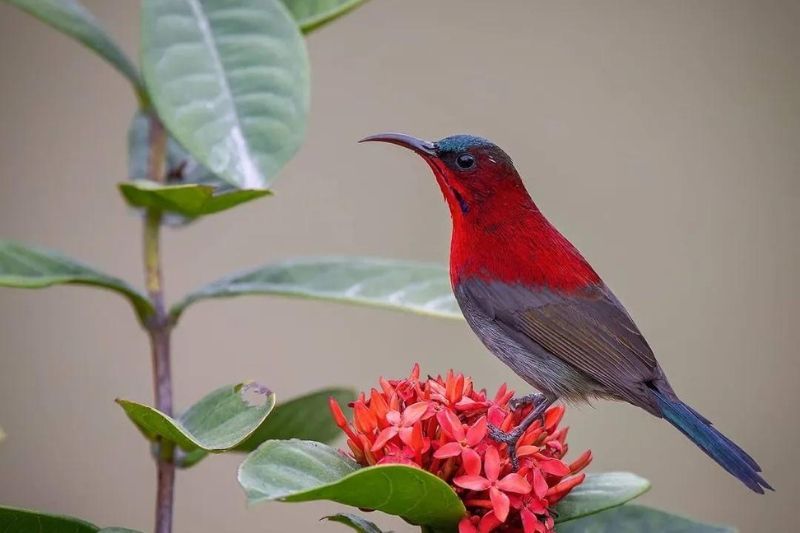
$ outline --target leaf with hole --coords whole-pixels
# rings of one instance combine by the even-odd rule
[[[735,529],[730,527],[704,524],[678,516],[654,509],[637,505],[626,505],[557,525],[557,533],[735,533]]]
[[[236,2],[221,0],[142,0],[142,60],[144,77],[156,110],[171,134],[202,164],[231,185],[245,189],[263,189],[269,186],[278,171],[296,152],[303,139],[309,103],[309,65],[304,41],[294,21],[280,0],[243,0]]]
[[[454,319],[463,318],[451,290],[447,270],[441,266],[429,264],[369,258],[328,257],[320,258],[295,259],[259,268],[224,278],[193,291],[171,309],[171,315],[175,320],[191,304],[200,300],[252,294],[273,295],[319,299],[338,302],[381,307]]]
[[[238,479],[250,502],[277,501],[295,502],[328,500],[356,507],[377,510],[400,517],[413,524],[452,529],[466,512],[461,500],[449,485],[431,473],[407,465],[389,464],[363,468],[339,452],[323,444],[310,441],[290,440],[286,441],[266,441],[240,465]]]
[[[99,272],[90,267],[50,250],[30,246],[10,241],[0,241],[0,287],[25,288],[42,288],[62,284],[87,285],[111,290],[124,296],[131,304],[143,324],[155,312],[146,296],[122,280]]]
[[[338,388],[318,390],[277,405],[266,422],[259,427],[254,433],[238,446],[235,450],[249,452],[255,450],[259,445],[268,440],[282,440],[295,439],[308,440],[326,443],[334,440],[341,434],[341,430],[336,426],[329,409],[328,402],[331,397],[341,404],[346,405],[356,399],[356,393],[352,389]]]
[[[304,33],[308,33],[348,13],[363,4],[367,0],[282,0]]]
[[[562,500],[558,503],[556,509],[558,517],[556,522],[560,523],[622,505],[640,496],[650,489],[650,481],[631,473],[624,472],[588,473],[584,482],[576,487]]]
[[[343,524],[349,527],[353,530],[359,533],[394,533],[390,530],[385,532],[376,525],[360,516],[349,513],[341,513],[324,517],[324,519],[329,521]]]
[[[200,449],[209,452],[224,452],[238,445],[250,436],[267,418],[275,404],[275,395],[264,386],[254,382],[249,382],[236,385],[223,387],[207,395],[177,419],[169,416],[152,407],[131,401],[118,399],[117,401],[145,437],[152,441],[166,441],[174,443],[187,453]]]
[[[76,39],[102,57],[127,78],[132,83],[140,101],[146,101],[147,97],[136,68],[113,40],[105,31],[95,17],[82,5],[76,0],[5,0],[11,4],[25,11],[54,28]]]
[[[73,533],[95,533],[99,532],[110,533],[137,533],[136,531],[122,528],[100,528],[88,522],[72,517],[39,512],[31,510],[8,507],[0,507],[0,531],[9,533],[20,532]]]
[[[262,424],[246,439],[230,451],[251,452],[264,442],[270,440],[302,439],[326,443],[332,441],[340,435],[341,431],[335,423],[330,413],[328,402],[331,397],[341,404],[346,404],[355,400],[357,394],[352,389],[333,388],[321,390],[277,404],[266,421]],[[178,464],[183,468],[191,467],[205,457],[203,450],[197,450],[187,454],[179,460]]]

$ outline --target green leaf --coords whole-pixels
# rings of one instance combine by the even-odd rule
[[[341,430],[336,425],[333,419],[328,406],[329,398],[333,397],[336,401],[343,405],[356,400],[356,393],[352,389],[332,388],[313,392],[277,405],[266,422],[259,427],[254,433],[238,446],[235,450],[249,452],[255,450],[259,445],[268,440],[282,440],[295,439],[308,440],[326,443],[332,441],[341,434]]]
[[[6,438],[6,434],[3,430],[1,426],[0,429],[0,442],[1,442]]]
[[[9,241],[0,241],[0,286],[19,288],[41,288],[59,284],[73,284],[94,286],[111,290],[126,297],[133,306],[141,322],[144,323],[155,312],[146,296],[122,280],[99,272],[87,266],[61,255],[56,252]]]
[[[79,533],[94,533],[100,530],[97,526],[76,518],[64,516],[42,513],[36,511],[7,507],[0,507],[0,531],[11,533],[18,532]]]
[[[192,292],[170,310],[174,320],[191,304],[202,299],[227,297],[250,294],[262,294],[321,299],[346,303],[376,306],[454,319],[462,317],[452,293],[446,269],[438,265],[369,258],[328,258],[296,259],[255,269],[221,279]]]
[[[166,163],[167,184],[161,184],[148,180],[148,174],[150,119],[146,113],[137,112],[134,116],[128,131],[129,163],[129,176],[131,181],[119,184],[120,191],[129,205],[139,208],[154,208],[164,210],[167,215],[166,222],[171,225],[183,225],[198,217],[223,211],[252,200],[271,194],[268,190],[260,189],[238,189],[227,184],[198,162],[172,137],[168,135]]]
[[[233,186],[246,189],[265,189],[272,182],[276,173],[296,152],[303,139],[309,103],[309,65],[304,41],[295,23],[280,0],[142,0],[142,59],[144,76],[156,110],[170,132],[199,162]]]
[[[174,443],[187,453],[199,449],[210,452],[224,452],[238,445],[253,433],[264,422],[274,406],[275,396],[265,387],[253,382],[220,388],[206,396],[190,408],[177,420],[149,406],[121,399],[117,400],[128,416],[150,441],[165,440]]]
[[[97,53],[131,81],[141,102],[146,100],[146,94],[136,68],[88,10],[76,0],[5,0],[9,3],[25,11],[58,30],[76,39]]]
[[[349,513],[341,513],[324,517],[323,519],[334,522],[340,523],[348,526],[352,529],[359,533],[394,533],[390,531],[384,532],[375,524],[357,515]]]
[[[271,194],[268,190],[261,189],[251,190],[234,190],[227,192],[215,193],[214,188],[210,186],[194,184],[176,185],[162,185],[155,182],[144,180],[120,183],[118,187],[130,206],[144,208],[154,208],[192,218],[215,213],[229,209],[245,202]]]
[[[282,0],[304,33],[308,33],[347,13],[363,4],[367,0]]]
[[[26,509],[0,506],[0,530],[4,533],[27,533],[31,532],[50,533],[140,533],[135,530],[113,527],[100,529],[97,525],[72,517],[45,513]]]
[[[585,481],[572,490],[556,507],[558,516],[556,523],[564,522],[622,505],[646,492],[651,486],[649,481],[634,474],[625,472],[608,472],[610,473],[587,474]]]
[[[681,517],[646,507],[635,505],[627,505],[558,525],[558,533],[735,533],[736,529],[729,527],[704,524]]]
[[[356,392],[350,389],[333,388],[317,391],[276,405],[268,419],[246,439],[230,451],[251,452],[267,440],[303,439],[326,443],[332,441],[342,433],[336,425],[329,410],[328,400],[332,397],[341,404],[346,404],[356,399]],[[204,458],[208,454],[203,450],[196,450],[182,456],[178,462],[180,468],[189,468]]]
[[[461,501],[449,485],[431,473],[407,465],[389,464],[363,468],[337,451],[323,444],[310,441],[266,441],[241,464],[238,477],[250,503],[272,500],[293,502],[328,500],[361,508],[378,510],[401,517],[413,524],[441,527],[454,527],[466,511]]]

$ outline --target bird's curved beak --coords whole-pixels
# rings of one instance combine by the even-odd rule
[[[400,133],[381,133],[363,138],[358,142],[384,142],[398,145],[412,150],[422,156],[428,158],[437,156],[437,148],[435,144],[412,136]]]

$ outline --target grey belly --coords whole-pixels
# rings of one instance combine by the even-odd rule
[[[457,299],[468,324],[488,349],[524,380],[538,390],[567,400],[584,401],[591,397],[607,397],[601,385],[575,368],[554,356],[532,340],[526,337],[524,343],[510,336],[490,317],[467,298],[459,298],[457,293]]]

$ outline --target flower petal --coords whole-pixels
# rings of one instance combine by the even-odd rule
[[[463,397],[460,401],[455,404],[455,408],[459,411],[468,411],[481,409],[486,407],[486,402],[479,402],[471,398],[467,397]]]
[[[569,468],[572,473],[576,473],[585,468],[592,460],[592,454],[591,450],[586,450],[582,455],[569,465]]]
[[[539,499],[535,497],[532,497],[528,499],[526,506],[527,509],[535,514],[541,515],[547,513],[547,500]]]
[[[503,524],[498,519],[493,511],[490,511],[483,516],[480,521],[479,526],[479,533],[488,533],[492,531],[498,527]]]
[[[439,459],[453,457],[459,455],[462,451],[462,447],[459,443],[455,442],[449,442],[440,447],[434,454],[434,457]]]
[[[558,459],[554,459],[550,460],[541,462],[539,466],[542,472],[556,476],[562,477],[568,475],[570,472],[570,468]]]
[[[367,433],[371,433],[378,427],[377,418],[373,412],[361,401],[357,401],[354,405],[354,422],[356,427],[360,432]]]
[[[466,489],[480,491],[488,489],[491,484],[489,480],[480,476],[472,475],[457,476],[453,479],[453,483],[458,486]]]
[[[384,420],[389,409],[388,404],[383,395],[374,388],[371,390],[370,403],[370,408],[380,422]]]
[[[506,415],[505,411],[496,405],[493,405],[489,407],[487,415],[489,423],[496,427],[500,427],[504,421]]]
[[[503,491],[507,492],[511,492],[519,494],[528,494],[531,490],[531,486],[527,480],[522,476],[516,473],[510,473],[497,483],[497,487]]]
[[[518,457],[523,457],[537,453],[540,449],[538,447],[530,445],[526,445],[517,447],[516,453]]]
[[[418,444],[414,438],[414,431],[412,427],[401,427],[398,431],[399,436],[402,442],[411,448],[415,450]]]
[[[480,475],[481,463],[480,457],[475,450],[468,448],[464,448],[461,456],[464,469],[467,475]]]
[[[392,425],[396,426],[400,424],[401,420],[401,415],[399,411],[392,409],[387,412],[386,417],[387,422]]]
[[[499,521],[504,522],[509,514],[510,502],[509,497],[496,487],[491,487],[489,493],[495,515]]]
[[[529,509],[523,508],[520,514],[523,526],[524,533],[542,533],[545,531],[543,525],[534,514]]]
[[[565,407],[562,405],[555,405],[557,406],[550,407],[545,414],[544,429],[550,433],[552,433],[555,428],[563,418],[565,411]]]
[[[393,438],[398,434],[398,429],[393,426],[389,426],[380,432],[375,442],[371,448],[372,451],[376,451],[381,449]]]
[[[415,403],[409,406],[403,411],[401,419],[401,425],[408,427],[411,426],[421,419],[428,409],[429,403],[424,401]]]
[[[495,482],[499,476],[501,467],[498,449],[493,444],[487,447],[484,457],[484,471],[488,479]]]
[[[437,413],[437,420],[444,431],[452,438],[457,441],[464,441],[466,437],[463,428],[463,426],[458,416],[449,409],[445,408]]]
[[[475,526],[472,520],[473,517],[469,516],[466,516],[459,522],[458,527],[458,533],[479,533],[478,529]]]
[[[555,486],[549,489],[546,494],[551,504],[554,503],[562,498],[567,494],[576,486],[582,483],[586,477],[585,473],[580,474],[569,478],[562,481]]]
[[[470,427],[466,433],[466,441],[468,445],[474,447],[483,440],[486,436],[488,428],[488,423],[486,417],[484,415]]]
[[[541,499],[546,495],[549,487],[541,471],[537,467],[532,471],[533,491],[537,498]]]

